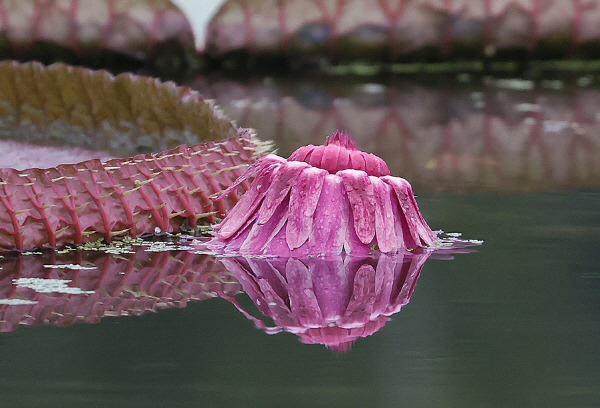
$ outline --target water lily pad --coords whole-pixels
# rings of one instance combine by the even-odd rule
[[[127,73],[114,76],[107,72],[59,64],[46,67],[38,63],[21,64],[9,61],[0,63],[0,138],[41,145],[65,146],[104,151],[112,155],[123,156],[140,153],[158,152],[184,144],[195,144],[203,141],[237,137],[238,131],[232,122],[199,94],[185,87],[179,87],[172,83]]]
[[[245,187],[221,201],[215,202],[210,198],[230,186],[246,166],[263,153],[265,146],[247,129],[238,129],[221,111],[195,91],[151,78],[125,74],[114,76],[108,73],[58,64],[46,67],[38,63],[19,64],[14,62],[0,63],[0,138],[24,141],[33,144],[52,144],[73,153],[72,147],[99,150],[121,157],[132,153],[161,151],[154,154],[141,154],[125,159],[89,160],[74,164],[61,164],[54,168],[0,169],[0,248],[23,250],[45,246],[54,247],[71,243],[78,244],[103,239],[107,241],[119,236],[135,236],[157,230],[168,232],[177,231],[184,223],[192,228],[201,222],[214,222],[216,217],[223,217]],[[58,162],[63,156],[54,149]]]

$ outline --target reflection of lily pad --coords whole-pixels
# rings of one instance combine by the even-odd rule
[[[57,64],[47,68],[37,63],[20,64],[9,62],[0,64],[0,135],[4,138],[106,150],[119,155],[149,150],[153,151],[172,148],[161,153],[140,155],[124,159],[92,160],[72,165],[61,164],[55,168],[22,170],[0,169],[0,247],[22,250],[42,246],[53,247],[71,243],[77,244],[122,236],[136,236],[159,229],[166,232],[177,231],[183,223],[193,228],[200,222],[215,222],[215,217],[222,217],[237,199],[236,193],[219,202],[210,201],[212,196],[231,185],[246,165],[253,162],[264,150],[264,145],[257,141],[247,129],[239,129],[212,104],[190,89],[130,74],[122,74],[115,77],[107,73]]]
[[[25,325],[47,325],[66,326],[76,323],[97,323],[103,318],[109,316],[132,316],[161,309],[186,306],[188,302],[206,300],[220,295],[235,296],[241,292],[241,286],[231,272],[227,271],[222,264],[210,256],[194,254],[188,251],[146,252],[146,248],[133,245],[130,252],[117,255],[79,250],[66,254],[48,252],[38,256],[13,256],[0,259],[0,268],[4,273],[0,277],[0,332],[9,332]],[[83,263],[82,257],[89,268],[71,271],[56,267],[67,263],[76,262]]]
[[[546,60],[565,58],[598,58],[600,54],[600,37],[597,28],[600,23],[600,10],[594,2],[572,1],[471,0],[459,1],[409,0],[404,1],[324,0],[307,1],[303,0],[228,0],[212,19],[208,29],[206,47],[212,58],[230,60],[222,66],[244,71],[249,61],[267,62],[277,60],[276,56],[295,67],[303,62],[327,60],[336,64],[349,63],[348,72],[362,73],[365,68],[351,62],[366,61],[381,63],[435,63],[449,60],[457,63],[452,65],[431,65],[430,69],[484,69],[483,65],[463,65],[464,60],[518,60],[523,59]],[[392,70],[411,70],[410,66],[391,66]]]
[[[355,135],[358,145],[387,161],[392,175],[398,175],[409,180],[419,194],[438,191],[473,192],[561,191],[565,189],[597,189],[600,185],[600,109],[597,102],[600,98],[599,84],[594,75],[561,74],[553,75],[561,81],[510,79],[484,79],[466,76],[452,80],[445,76],[399,77],[381,82],[372,77],[353,82],[344,77],[318,77],[289,80],[283,77],[268,81],[197,80],[193,86],[212,96],[227,114],[242,126],[252,125],[263,138],[275,140],[283,157],[302,145],[323,143],[323,136],[342,128]],[[559,84],[564,88],[556,91]]]

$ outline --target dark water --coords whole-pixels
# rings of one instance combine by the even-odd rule
[[[575,173],[559,172],[557,166],[565,161],[558,147],[546,162],[551,172],[510,170],[515,167],[531,169],[540,163],[535,153],[530,160],[518,147],[499,151],[514,154],[495,160],[488,173],[497,178],[471,178],[484,164],[470,167],[464,165],[482,157],[479,150],[448,150],[454,164],[436,173],[415,174],[419,207],[434,230],[461,231],[465,237],[486,240],[476,253],[457,254],[452,261],[428,258],[418,278],[411,300],[371,337],[359,338],[348,353],[334,352],[321,345],[302,344],[294,333],[267,334],[217,294],[223,292],[236,296],[243,307],[255,316],[261,315],[232,274],[216,269],[206,275],[200,265],[206,258],[187,258],[181,252],[163,252],[157,259],[90,256],[76,261],[93,266],[97,271],[44,270],[44,263],[65,263],[65,258],[2,259],[0,298],[15,298],[14,275],[73,279],[72,285],[95,293],[90,295],[38,294],[30,290],[20,290],[44,307],[1,305],[0,407],[375,406],[376,407],[600,407],[600,194],[596,161],[572,156]],[[440,88],[452,107],[463,106],[462,113],[427,119],[434,125],[411,127],[417,140],[435,140],[434,130],[465,117],[463,123],[484,122],[490,115],[516,129],[525,118],[476,109],[444,87],[415,90],[422,97],[399,102],[397,98],[380,100],[377,106],[415,118],[412,106],[429,98],[434,104]],[[561,114],[540,105],[545,118],[535,120],[571,121],[574,93],[596,92],[593,89],[522,95],[564,107]],[[385,146],[362,138],[363,149],[386,151],[392,172],[397,175],[406,165]],[[596,154],[595,106],[583,105],[589,114],[585,136],[592,141],[583,152]],[[278,137],[283,153],[294,149],[297,132],[281,121]],[[263,97],[264,107],[281,110],[298,100],[283,89],[275,99]],[[574,136],[552,133],[555,128],[539,135],[538,145],[556,147],[555,141]],[[243,96],[220,100],[225,109],[242,105]],[[478,88],[476,98],[503,98],[501,93]],[[322,105],[329,106],[346,97],[330,92]],[[77,299],[82,305],[73,313],[64,305]],[[502,109],[514,112],[511,107],[524,102],[508,100]],[[396,85],[385,85],[388,93],[403,94]],[[120,271],[131,280],[127,285],[118,282]],[[97,296],[103,300],[87,305],[84,298]],[[314,119],[323,113],[311,104]],[[547,178],[556,174],[572,174],[567,177]],[[126,317],[110,317],[111,314],[130,314]]]

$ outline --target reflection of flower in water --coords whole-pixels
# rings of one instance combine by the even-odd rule
[[[224,244],[226,252],[231,253],[288,256],[356,254],[367,254],[376,249],[383,253],[397,252],[410,248],[431,246],[438,240],[421,215],[409,183],[402,178],[390,176],[386,163],[380,157],[359,151],[354,142],[347,134],[337,131],[321,146],[305,146],[293,153],[288,160],[272,155],[259,159],[249,172],[235,183],[240,183],[252,175],[256,176],[249,190],[218,227],[215,243]]]
[[[425,252],[420,254],[410,253],[391,255],[382,255],[378,258],[360,258],[345,256],[326,258],[274,258],[262,259],[238,257],[220,259],[226,268],[233,273],[262,313],[272,318],[277,327],[267,327],[262,321],[251,316],[237,305],[244,314],[269,333],[285,331],[297,334],[304,344],[321,344],[338,351],[347,351],[356,339],[373,334],[384,326],[392,314],[396,313],[409,301],[422,268],[431,253]]]

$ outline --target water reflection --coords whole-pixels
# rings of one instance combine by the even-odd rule
[[[165,308],[185,307],[189,301],[200,301],[222,294],[233,296],[242,290],[236,279],[219,263],[213,257],[186,251],[170,251],[168,246],[145,245],[133,248],[120,248],[113,254],[100,252],[80,251],[64,254],[50,253],[32,256],[10,256],[0,259],[0,332],[14,331],[20,325],[49,325],[66,326],[76,323],[97,323],[105,316],[130,316]]]
[[[432,256],[442,258],[449,255],[425,251],[366,257],[339,256],[328,258],[275,258],[215,257],[161,242],[128,247],[122,245],[111,253],[78,250],[68,253],[51,252],[39,255],[8,256],[0,260],[0,331],[7,332],[17,329],[19,325],[47,325],[66,326],[76,323],[98,323],[106,316],[131,316],[166,308],[185,307],[189,302],[221,297],[231,302],[259,328],[270,334],[288,332],[298,335],[302,343],[321,344],[338,351],[347,351],[357,339],[371,335],[381,329],[393,314],[397,313],[409,301],[425,262]],[[262,319],[254,316],[239,304],[245,302],[238,296],[244,291],[264,315]],[[272,319],[274,326],[264,322]]]
[[[255,128],[262,139],[274,139],[281,155],[286,156],[302,144],[322,144],[325,137],[337,129],[345,130],[352,134],[361,148],[382,157],[388,164],[392,174],[406,178],[419,191],[503,191],[553,191],[568,188],[597,188],[600,184],[600,165],[596,159],[600,154],[600,109],[596,102],[600,97],[600,92],[592,75],[569,79],[532,81],[524,79],[476,78],[463,74],[454,79],[440,76],[419,79],[402,77],[357,79],[333,77],[292,79],[277,78],[243,81],[198,77],[192,86],[216,100],[226,113],[240,125]]]
[[[347,351],[358,338],[369,336],[381,329],[392,315],[400,311],[401,307],[408,303],[422,269],[431,253],[423,252],[392,255],[383,255],[378,258],[358,258],[341,256],[328,259],[316,258],[301,259],[291,258],[258,259],[246,258],[225,258],[221,261],[235,276],[261,312],[274,321],[275,326],[268,326],[263,321],[252,316],[237,304],[238,308],[260,328],[271,334],[285,331],[298,335],[301,342],[308,344],[322,344],[336,351]]]

